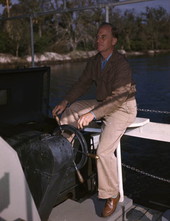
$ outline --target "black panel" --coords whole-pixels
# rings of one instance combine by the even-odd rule
[[[22,69],[4,70],[0,70],[0,100],[1,98],[0,107],[0,123],[17,124],[32,121],[41,121],[43,118],[48,116],[49,96],[50,69],[49,67],[44,67],[42,68],[28,68]]]

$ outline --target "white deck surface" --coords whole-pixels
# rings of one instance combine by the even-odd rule
[[[101,212],[105,202],[101,202],[97,201],[97,197],[95,195],[94,198],[85,200],[81,203],[73,201],[74,200],[69,199],[56,207],[53,209],[48,220],[49,221],[103,221],[156,221],[169,221],[170,212],[165,212],[165,213],[152,209],[147,208],[143,206],[139,205],[132,204],[132,200],[126,197],[123,203],[119,203],[117,208],[114,214],[109,217],[100,217]]]
[[[97,199],[97,196],[95,196],[91,199],[88,199],[80,203],[69,199],[63,203],[59,205],[53,209],[48,220],[49,221],[103,221],[111,221],[118,220],[118,218],[122,218],[120,219],[121,221],[123,216],[124,218],[126,211],[128,211],[132,206],[132,200],[126,197],[123,203],[119,203],[117,208],[115,212],[112,216],[106,218],[100,217],[101,212],[105,202]]]

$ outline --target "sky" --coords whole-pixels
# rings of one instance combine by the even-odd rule
[[[132,4],[128,4],[120,6],[115,7],[118,8],[122,10],[129,9],[129,10],[133,8],[134,8],[137,13],[141,13],[141,12],[145,11],[146,7],[159,8],[160,6],[166,9],[169,14],[170,12],[170,0],[154,0],[150,1],[143,2]]]
[[[169,14],[170,12],[170,0],[150,0],[152,1],[140,2],[142,3],[128,4],[114,7],[117,8],[118,8],[122,10],[130,9],[134,8],[137,13],[141,13],[143,10],[144,12],[146,7],[159,8],[160,6],[166,9]],[[16,0],[11,0],[12,4],[14,4],[18,1]],[[2,12],[2,8],[0,5],[0,12]],[[119,0],[121,1],[123,0]]]

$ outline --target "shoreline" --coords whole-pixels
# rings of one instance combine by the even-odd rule
[[[85,61],[96,54],[98,52],[96,51],[74,51],[67,54],[60,54],[52,52],[46,52],[43,54],[35,54],[34,59],[34,63],[36,66],[40,66],[45,65],[43,66],[52,65],[65,63],[78,62]],[[32,60],[31,56],[26,56],[22,58],[13,56],[9,54],[6,54],[0,53],[0,69],[7,68],[17,68],[28,67],[32,64]],[[126,52],[125,50],[118,50],[119,52],[127,57],[138,56],[143,56],[145,55],[150,56],[154,56],[165,53],[169,53],[170,49],[168,50],[150,50],[141,52],[137,51]]]

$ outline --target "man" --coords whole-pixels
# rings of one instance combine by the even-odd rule
[[[94,119],[103,119],[102,132],[100,136],[99,144],[97,150],[97,154],[100,158],[97,160],[98,182],[98,197],[102,199],[107,199],[102,214],[105,217],[109,216],[115,211],[120,197],[118,185],[117,164],[116,157],[114,153],[122,136],[129,125],[135,120],[136,114],[135,87],[131,78],[131,70],[128,63],[124,57],[116,51],[115,47],[118,37],[116,29],[109,23],[103,23],[98,29],[96,41],[97,45],[98,54],[92,58],[91,58],[79,80],[73,87],[65,97],[63,101],[54,108],[52,113],[54,117],[63,112],[61,119],[61,124],[70,124],[78,128],[82,128],[90,123]],[[85,92],[93,82],[96,84],[96,100],[88,100],[74,101],[78,98]]]

